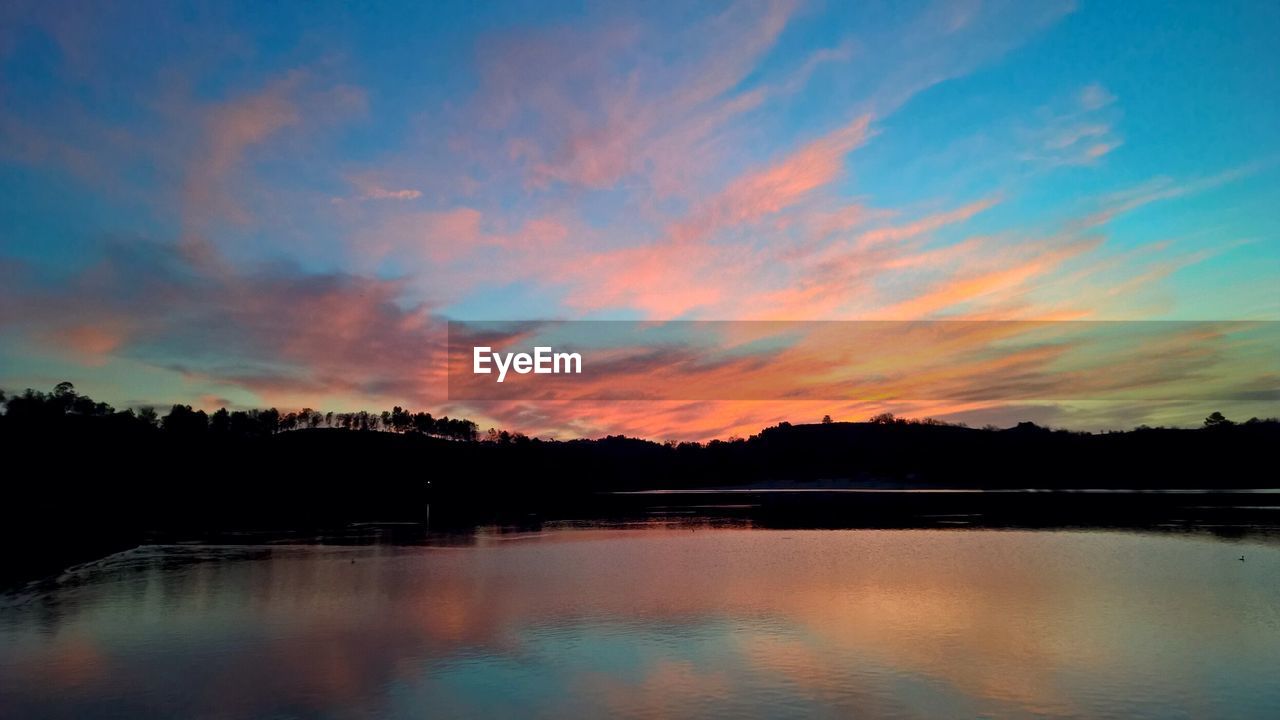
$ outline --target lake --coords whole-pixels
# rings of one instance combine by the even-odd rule
[[[720,717],[954,717],[1275,718],[1280,705],[1280,546],[1264,534],[1233,538],[1193,532],[962,529],[858,530],[765,529],[690,520],[608,524],[566,523],[528,532],[484,528],[472,533],[428,537],[420,544],[271,542],[250,536],[236,543],[147,546],[114,555],[0,597],[0,718]]]

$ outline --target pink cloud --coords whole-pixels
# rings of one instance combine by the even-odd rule
[[[573,307],[594,309],[626,306],[637,307],[656,317],[673,317],[699,307],[712,306],[728,296],[731,288],[750,276],[756,262],[747,248],[731,244],[716,244],[712,242],[720,232],[755,222],[786,209],[839,177],[847,154],[864,142],[868,135],[869,118],[860,118],[806,145],[766,167],[743,174],[685,218],[670,225],[664,239],[658,243],[597,253],[560,271],[557,279],[573,287],[568,301]]]
[[[705,204],[690,218],[673,226],[669,236],[676,242],[690,242],[712,235],[719,229],[752,222],[791,206],[813,191],[834,181],[841,173],[846,155],[867,140],[870,117],[863,116],[790,154],[780,161],[761,170],[749,173],[732,182],[725,190]]]
[[[504,227],[505,222],[469,207],[458,207],[449,210],[417,212],[394,215],[362,234],[358,248],[367,261],[393,257],[410,267],[452,267],[454,281],[471,283],[508,275],[503,267],[526,274],[531,270],[530,259],[557,251],[569,238],[570,229],[557,217],[532,217],[513,227]]]
[[[708,149],[732,118],[759,105],[761,94],[753,91],[733,92],[773,45],[794,11],[793,2],[737,3],[724,12],[675,33],[669,29],[620,22],[578,33],[563,27],[537,33],[505,34],[482,43],[478,52],[484,84],[470,112],[484,128],[505,129],[503,145],[509,156],[524,162],[529,186],[542,189],[554,182],[591,189],[611,188],[627,178],[640,178],[667,194],[704,172]],[[681,52],[655,51],[668,46]]]
[[[291,98],[302,78],[301,74],[291,73],[250,95],[227,101],[204,111],[202,121],[205,132],[203,151],[190,162],[184,188],[184,202],[188,216],[203,221],[213,217],[243,217],[236,205],[227,198],[222,183],[225,177],[238,166],[246,150],[284,128],[300,123],[298,108]]]
[[[444,369],[438,361],[445,340],[443,322],[426,305],[405,303],[405,282],[339,274],[309,274],[286,266],[234,269],[208,244],[194,243],[178,247],[151,244],[107,247],[102,258],[55,289],[27,285],[6,288],[0,300],[14,310],[0,318],[0,328],[22,333],[86,364],[100,364],[108,358],[123,358],[180,373],[213,393],[236,387],[253,393],[264,403],[298,407],[326,402],[350,405],[380,397],[425,405],[443,398]],[[69,316],[83,319],[79,325],[62,325]]]
[[[128,322],[125,317],[114,321],[105,319],[97,323],[78,324],[54,329],[44,334],[46,341],[60,349],[76,361],[89,366],[99,366],[105,364],[113,353],[127,341],[127,334],[121,327]]]
[[[1010,253],[996,260],[987,260],[988,268],[967,267],[915,296],[884,307],[876,313],[876,317],[888,319],[915,319],[932,316],[946,311],[965,310],[971,311],[980,310],[982,304],[993,304],[1028,291],[1031,281],[1054,271],[1066,261],[1096,248],[1100,242],[1096,237],[1068,241],[1058,247],[1036,248],[1028,252]]]

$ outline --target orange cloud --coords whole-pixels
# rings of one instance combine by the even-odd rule
[[[720,232],[757,221],[797,203],[810,193],[838,178],[846,155],[865,141],[868,135],[869,118],[862,117],[795,151],[773,165],[743,174],[686,218],[669,226],[665,238],[659,243],[597,253],[563,267],[554,277],[573,286],[567,302],[578,309],[634,306],[656,317],[675,317],[697,308],[712,306],[731,296],[731,290],[750,276],[759,260],[753,259],[747,247],[712,242]]]
[[[104,365],[110,355],[128,339],[118,326],[114,327],[96,323],[74,325],[54,331],[49,336],[49,340],[55,345],[74,353],[76,360],[87,365]]]
[[[990,303],[1005,299],[1011,295],[1028,289],[1030,281],[1055,269],[1064,262],[1098,246],[1100,241],[1095,238],[1072,242],[1059,248],[1045,250],[1026,260],[984,271],[964,271],[938,284],[921,294],[888,306],[876,313],[877,317],[884,319],[916,319],[933,315],[946,310],[962,309],[982,303]]]
[[[865,142],[868,137],[870,116],[863,116],[790,154],[778,162],[761,170],[749,173],[737,179],[718,195],[706,203],[689,218],[675,224],[669,230],[669,238],[676,243],[692,242],[712,236],[718,230],[756,221],[793,205],[811,192],[830,183],[839,177],[847,154]]]

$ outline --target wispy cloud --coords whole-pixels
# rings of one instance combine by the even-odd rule
[[[1040,165],[1051,166],[1092,165],[1124,144],[1117,127],[1121,115],[1116,105],[1117,99],[1097,82],[1083,87],[1067,104],[1042,108],[1040,112],[1042,126],[1031,131],[1030,147],[1024,154],[1024,159]]]
[[[1222,94],[1211,112],[1195,107],[1197,88],[1251,83],[1226,65],[1200,75],[1208,55],[1183,67],[1194,83],[1155,67],[1072,62],[1069,34],[1104,22],[1057,23],[1069,15],[1108,12],[1068,2],[940,2],[908,7],[751,1],[680,8],[546,5],[493,24],[491,10],[459,9],[447,24],[406,18],[393,29],[324,5],[311,6],[301,35],[285,16],[189,11],[182,5],[83,8],[70,14],[29,2],[0,10],[0,165],[11,201],[0,217],[4,290],[0,332],[22,340],[26,368],[45,356],[83,364],[88,377],[132,376],[134,396],[156,376],[179,373],[195,395],[317,404],[379,398],[439,404],[436,334],[443,315],[736,319],[1121,318],[1169,315],[1188,297],[1229,296],[1238,307],[1275,308],[1266,272],[1276,266],[1268,215],[1275,148],[1239,129],[1267,126],[1267,108]],[[797,401],[768,405],[686,403],[640,408],[503,403],[467,411],[490,413],[496,424],[563,434],[625,431],[663,437],[704,437],[827,412],[993,413],[972,390],[1050,358],[1028,355],[957,382],[943,402],[894,404],[888,399],[823,409]],[[1187,227],[1139,229],[1118,219],[1157,209],[1178,210]],[[1151,114],[1174,85],[1187,91],[1164,117]],[[827,373],[804,358],[781,357],[794,372]],[[693,376],[711,383],[746,366],[708,369]],[[1094,418],[1091,410],[1037,407],[1036,412]],[[1233,198],[1211,208],[1207,194],[1220,188]]]

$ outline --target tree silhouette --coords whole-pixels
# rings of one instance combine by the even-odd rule
[[[230,414],[224,406],[212,414],[209,426],[211,432],[222,434],[227,434],[230,430]]]
[[[52,395],[59,400],[65,402],[69,405],[78,395],[72,382],[64,381],[59,383],[53,388]]]
[[[1206,428],[1229,427],[1236,423],[1226,418],[1221,412],[1216,411],[1206,417],[1203,424]]]
[[[260,428],[260,433],[268,435],[274,434],[279,431],[281,417],[279,411],[275,408],[268,408],[270,409],[258,411],[256,419]]]
[[[349,430],[411,433],[456,441],[473,442],[479,439],[478,425],[471,420],[445,417],[437,419],[427,412],[413,412],[401,406],[379,412],[363,410],[339,413],[318,411],[308,408],[282,414],[275,408],[228,411],[224,406],[210,415],[187,404],[174,404],[165,416],[159,417],[154,409],[148,406],[117,412],[109,405],[80,394],[72,383],[63,381],[46,393],[29,388],[20,394],[0,391],[1,416],[6,429],[28,428],[34,431],[58,432],[68,417],[113,418],[115,428],[132,427],[144,432],[160,430],[170,437],[192,437],[206,434],[223,439],[271,436],[283,432],[317,429],[322,426]],[[512,442],[528,438],[519,433],[508,433]]]
[[[161,426],[164,431],[171,434],[188,436],[202,434],[208,430],[208,419],[206,413],[202,410],[196,411],[189,405],[182,405],[174,404],[170,412],[161,421]]]

